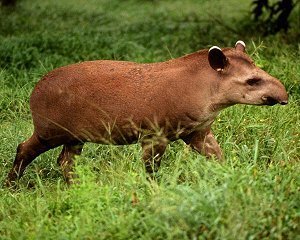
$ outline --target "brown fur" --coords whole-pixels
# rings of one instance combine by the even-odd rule
[[[182,139],[196,150],[209,157],[215,155],[218,159],[222,158],[221,150],[211,131],[210,127],[221,109],[238,103],[259,105],[268,104],[270,100],[285,104],[288,98],[284,86],[276,79],[254,65],[252,60],[238,47],[230,49],[223,49],[224,61],[224,65],[221,69],[213,69],[215,59],[208,61],[208,50],[203,50],[180,58],[158,63],[144,64],[116,61],[89,61],[58,68],[50,72],[39,81],[32,93],[30,103],[34,126],[34,132],[32,137],[24,143],[19,145],[14,165],[9,174],[7,181],[9,185],[21,176],[26,167],[35,157],[51,148],[65,145],[58,161],[62,167],[66,181],[71,182],[72,160],[76,154],[80,154],[84,142],[92,142],[108,144],[129,144],[141,141],[144,152],[143,156],[147,171],[151,172],[159,166],[160,159],[169,141]],[[248,79],[260,79],[261,81],[252,85],[247,84]]]

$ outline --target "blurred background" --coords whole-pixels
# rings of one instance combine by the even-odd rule
[[[175,0],[171,1],[149,0],[63,0],[59,1],[51,0],[1,0],[2,4],[0,11],[0,67],[5,68],[12,67],[28,69],[38,68],[42,65],[48,68],[54,67],[68,63],[90,59],[105,59],[132,60],[142,62],[148,62],[164,60],[175,57],[214,45],[227,46],[233,46],[238,39],[242,39],[251,46],[253,40],[257,45],[262,42],[270,48],[280,48],[284,44],[295,50],[299,50],[300,24],[299,2],[295,0],[229,0],[225,1],[217,0],[187,0],[183,1]]]

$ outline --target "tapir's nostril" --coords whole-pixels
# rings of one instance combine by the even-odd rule
[[[289,103],[288,102],[286,99],[285,101],[281,101],[280,103],[281,105],[285,105]]]

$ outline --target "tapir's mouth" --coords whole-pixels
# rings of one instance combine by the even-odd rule
[[[262,99],[264,103],[264,105],[272,106],[278,103],[279,102],[275,99],[271,97],[262,97]]]
[[[278,104],[285,105],[289,102],[285,100],[281,101],[278,100],[272,97],[262,97],[263,103],[263,105],[273,106],[274,105],[278,103]]]

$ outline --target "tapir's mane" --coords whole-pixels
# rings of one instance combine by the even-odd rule
[[[222,49],[222,50],[227,57],[231,59],[235,59],[235,60],[243,62],[247,64],[253,64],[253,60],[245,53],[244,52],[235,50],[235,48],[226,48]]]
[[[195,52],[184,55],[176,59],[170,59],[172,60],[170,61],[175,60],[179,61],[177,60],[188,61],[186,60],[193,61],[198,61],[202,58],[206,57],[207,59],[208,53],[208,49],[201,49],[203,50],[199,50]]]

